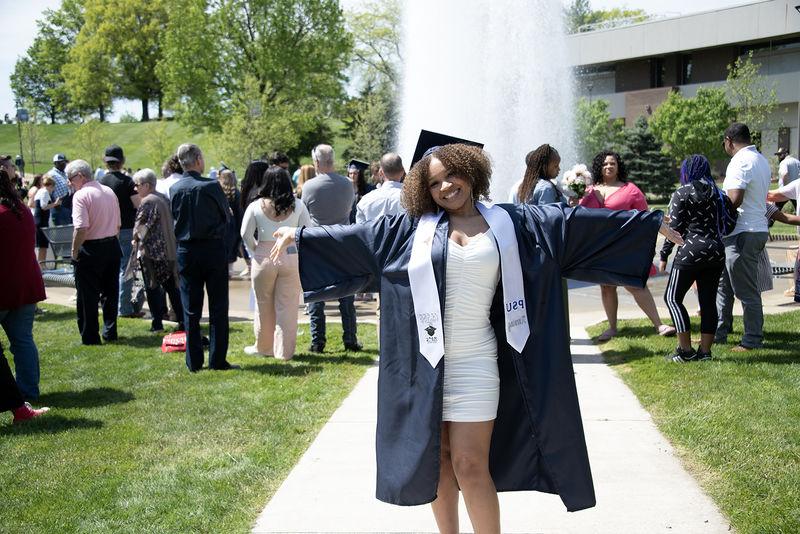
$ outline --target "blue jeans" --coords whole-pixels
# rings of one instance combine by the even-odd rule
[[[339,308],[341,317],[343,332],[343,343],[346,345],[352,345],[357,343],[357,331],[356,314],[354,304],[354,296],[350,296],[339,299]],[[326,343],[326,323],[324,311],[325,307],[325,302],[314,302],[308,304],[308,311],[310,318],[310,323],[311,341],[313,345],[319,345],[324,347]]]
[[[28,304],[12,310],[0,310],[0,323],[8,338],[16,369],[16,382],[21,393],[26,400],[33,400],[39,398],[39,386],[40,374],[38,350],[33,338],[32,331],[36,304]]]
[[[132,242],[133,229],[121,229],[119,235],[119,240],[122,253],[122,257],[120,261],[119,278],[119,315],[131,315],[134,311],[131,301],[132,295],[133,279],[127,280],[124,279],[124,273],[128,264],[132,249],[131,240]]]
[[[761,296],[756,283],[758,259],[768,239],[768,232],[743,232],[722,238],[726,253],[725,265],[719,283],[717,297],[718,323],[714,342],[724,343],[732,329],[734,296],[742,302],[744,331],[740,344],[749,348],[757,348],[763,346],[763,312]]]

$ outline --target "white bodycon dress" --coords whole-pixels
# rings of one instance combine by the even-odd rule
[[[489,319],[489,313],[500,276],[500,257],[490,229],[483,234],[473,236],[464,248],[450,239],[448,246],[446,269],[446,295],[444,315],[444,352],[443,421],[468,422],[490,421],[496,418],[499,396],[499,375],[497,363],[497,341]]]

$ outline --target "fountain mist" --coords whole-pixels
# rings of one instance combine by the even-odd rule
[[[575,157],[572,139],[572,77],[568,66],[566,45],[562,22],[562,6],[560,0],[406,0],[403,7],[403,80],[398,152],[410,163],[420,129],[426,129],[483,142],[493,161],[492,201],[506,202],[511,185],[523,176],[525,154],[543,143],[551,143],[562,155],[562,169],[570,168]]]

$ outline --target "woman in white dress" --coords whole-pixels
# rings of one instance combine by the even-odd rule
[[[275,243],[272,235],[279,227],[287,225],[296,226],[311,225],[311,219],[304,204],[295,200],[289,174],[285,169],[273,165],[264,172],[263,184],[258,197],[248,205],[242,220],[241,235],[246,249],[251,258],[252,286],[256,299],[256,311],[254,322],[255,344],[244,349],[247,354],[271,355],[278,359],[288,360],[293,357],[296,345],[297,323],[297,311],[301,290],[296,251],[287,250],[274,259],[270,259],[270,251]]]

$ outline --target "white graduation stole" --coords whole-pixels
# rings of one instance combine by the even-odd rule
[[[436,285],[431,256],[433,237],[442,212],[424,214],[420,219],[414,237],[408,271],[418,331],[420,353],[435,367],[444,354],[444,345],[442,321],[438,289]],[[505,329],[508,343],[517,351],[521,353],[530,334],[527,317],[522,272],[516,235],[513,223],[508,213],[498,206],[489,206],[479,202],[477,208],[488,224],[497,242],[500,254],[505,320]]]

